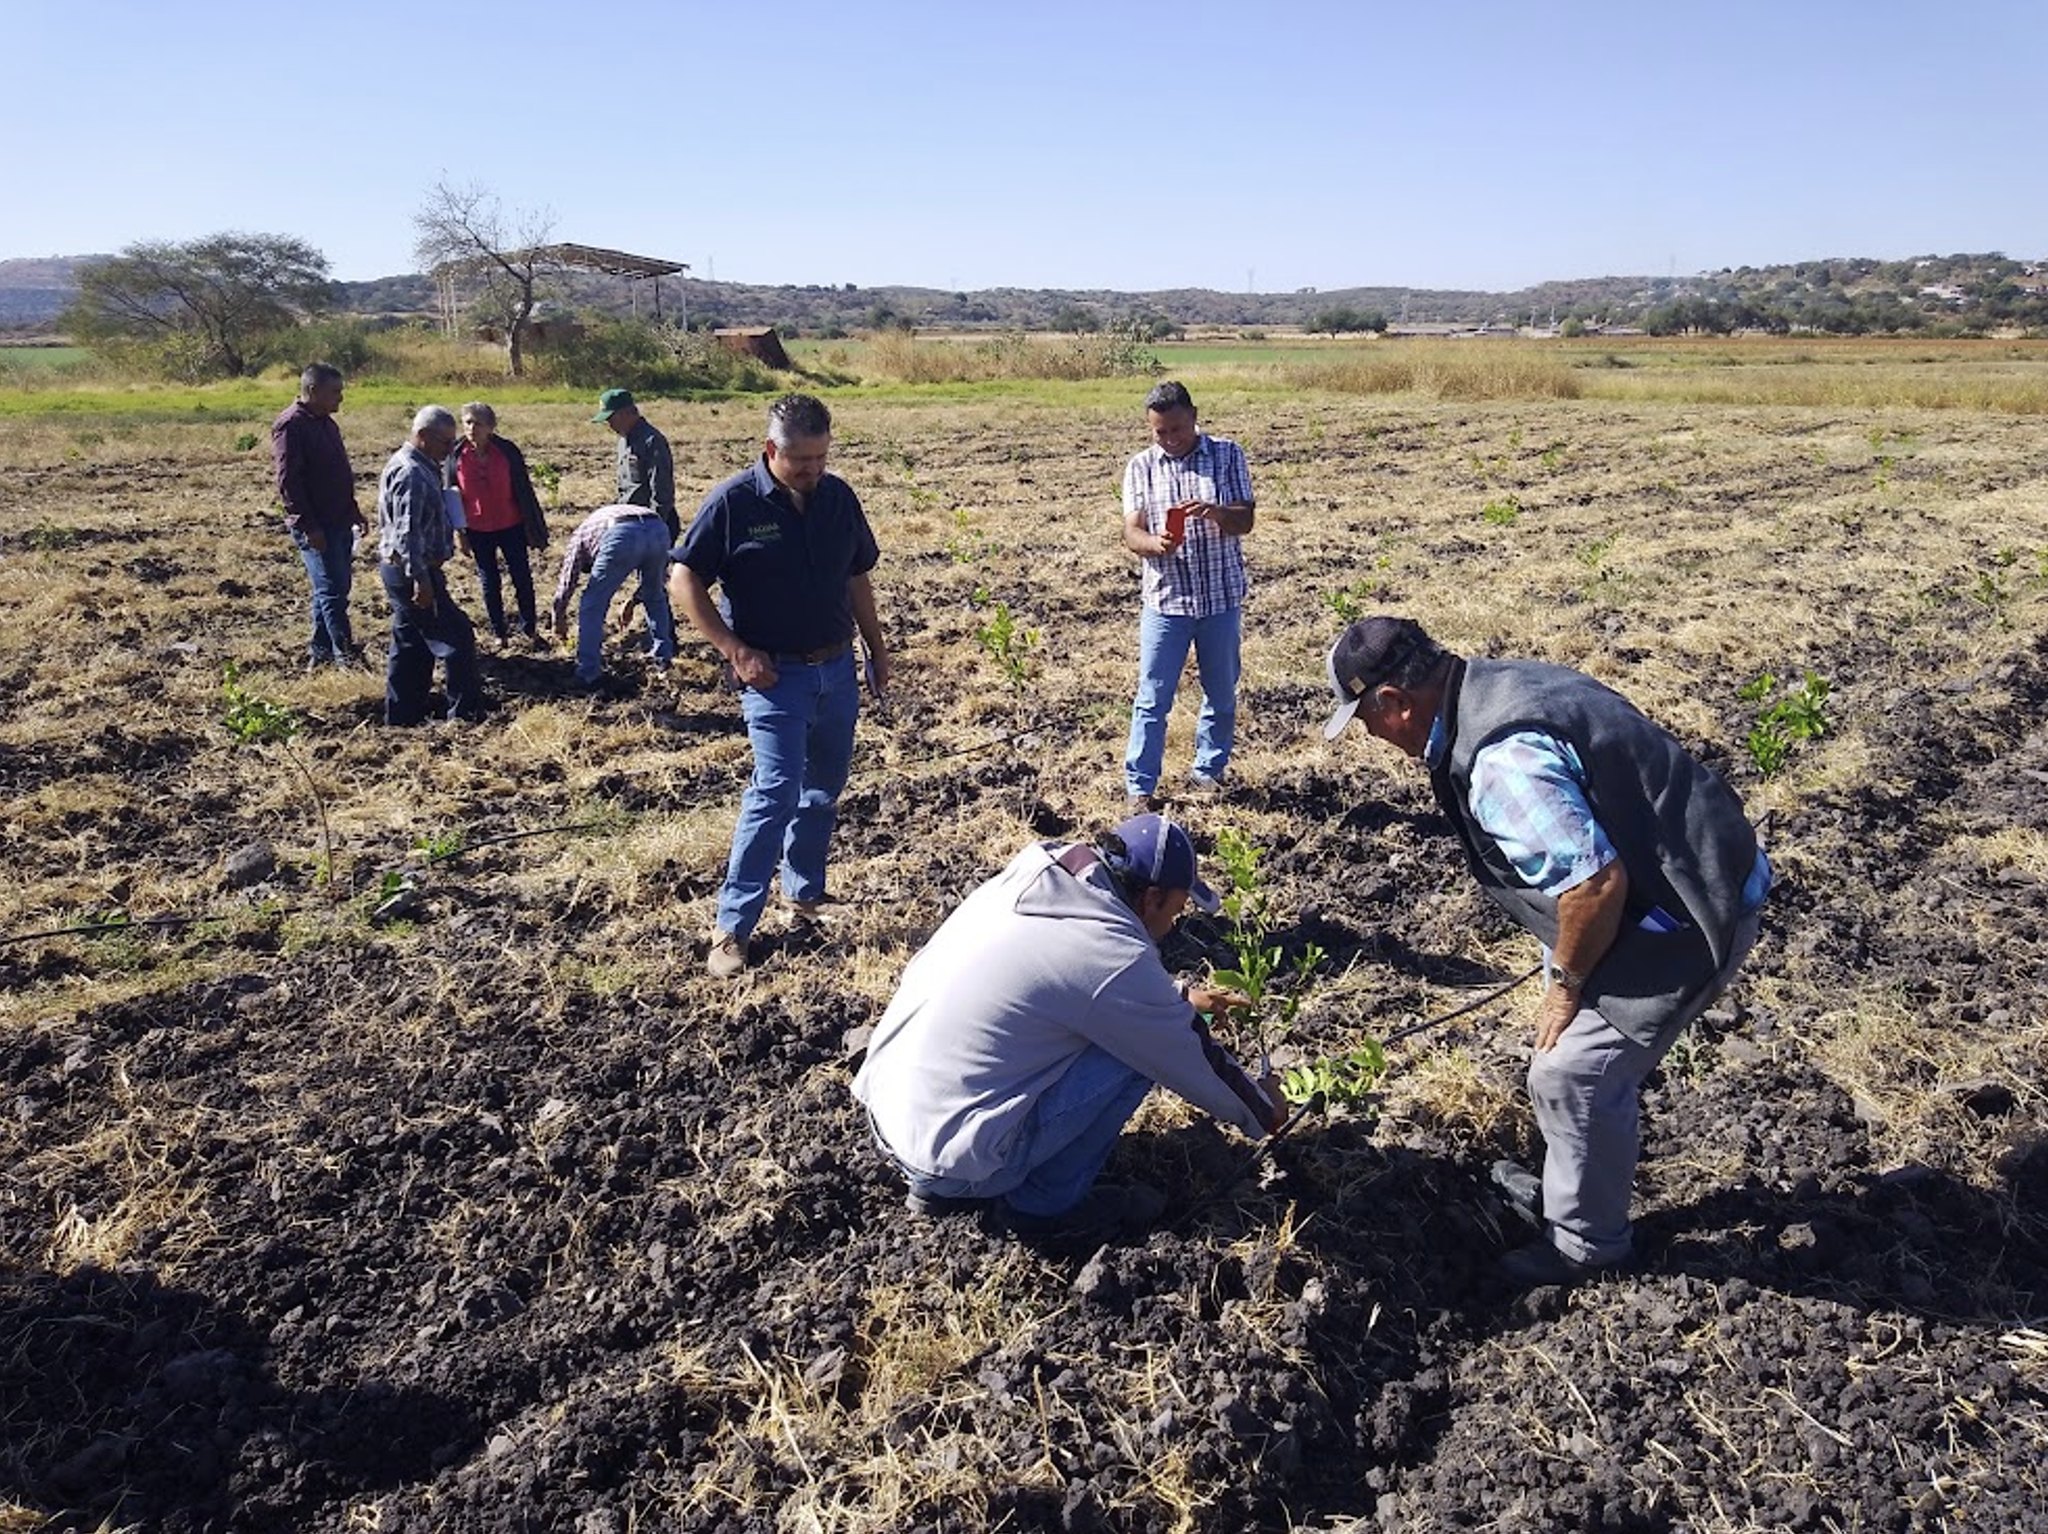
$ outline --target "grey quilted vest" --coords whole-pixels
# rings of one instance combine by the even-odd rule
[[[1473,874],[1485,892],[1517,922],[1550,946],[1557,934],[1557,902],[1524,883],[1469,814],[1471,764],[1481,747],[1507,734],[1534,728],[1571,743],[1585,770],[1588,802],[1629,877],[1628,907],[1617,939],[1590,974],[1583,1000],[1625,1036],[1647,1044],[1710,983],[1726,961],[1741,912],[1741,892],[1757,856],[1757,841],[1735,792],[1621,696],[1578,671],[1536,662],[1473,660],[1454,664],[1443,707],[1449,737],[1441,764],[1430,774],[1437,799],[1458,834]],[[1654,907],[1685,924],[1672,933],[1645,930],[1639,922]]]

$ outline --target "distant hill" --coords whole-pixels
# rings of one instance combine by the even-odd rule
[[[29,258],[0,260],[0,329],[32,330],[49,326],[69,303],[75,290],[77,268],[105,257],[90,255],[70,257]]]
[[[1172,326],[1305,327],[1334,311],[1377,312],[1395,325],[1542,326],[1567,323],[1666,332],[1739,330],[1961,334],[2048,327],[2048,262],[2024,262],[1989,253],[1921,257],[1899,261],[1841,258],[1670,277],[1614,276],[1549,282],[1510,292],[1363,287],[1267,294],[1178,289],[1139,292],[1005,288],[959,291],[907,286],[765,285],[691,280],[679,290],[674,278],[663,281],[664,311],[673,317],[680,298],[694,323],[780,326],[786,333],[831,334],[896,324],[951,328],[1069,328],[1127,318],[1156,319]],[[71,296],[79,267],[102,256],[0,260],[0,329],[49,329]],[[419,273],[335,285],[337,307],[350,313],[400,317],[431,315],[435,308],[433,283]],[[633,313],[636,291],[622,280],[572,273],[555,307]],[[644,286],[637,296],[641,313],[652,306]]]

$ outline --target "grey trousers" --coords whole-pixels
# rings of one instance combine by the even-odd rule
[[[1535,1115],[1546,1149],[1542,1172],[1542,1196],[1548,1236],[1557,1249],[1574,1260],[1604,1265],[1627,1257],[1633,1248],[1629,1209],[1640,1151],[1640,1086],[1685,1029],[1726,990],[1757,938],[1761,913],[1753,913],[1738,924],[1726,964],[1696,1001],[1672,1018],[1649,1046],[1622,1036],[1593,1008],[1581,1008],[1553,1049],[1534,1055],[1526,1078]]]

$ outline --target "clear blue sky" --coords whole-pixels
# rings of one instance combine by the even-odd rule
[[[2048,257],[2048,2],[1821,0],[1353,3],[1128,5],[1051,0],[1017,6],[842,0],[456,5],[6,0],[0,6],[0,257],[83,253],[234,228],[302,236],[350,280],[413,270],[411,215],[437,177],[488,182],[509,205],[551,208],[556,237],[670,257],[725,280],[985,287],[1515,287],[1550,278],[1712,269],[1828,256],[2000,250],[2019,258]]]

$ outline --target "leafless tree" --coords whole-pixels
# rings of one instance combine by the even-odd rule
[[[545,254],[553,228],[553,213],[545,209],[504,209],[496,193],[477,183],[457,185],[444,179],[435,184],[414,220],[416,257],[429,272],[451,276],[471,297],[467,306],[481,319],[503,330],[510,374],[523,375],[523,342],[535,307],[559,268]]]

